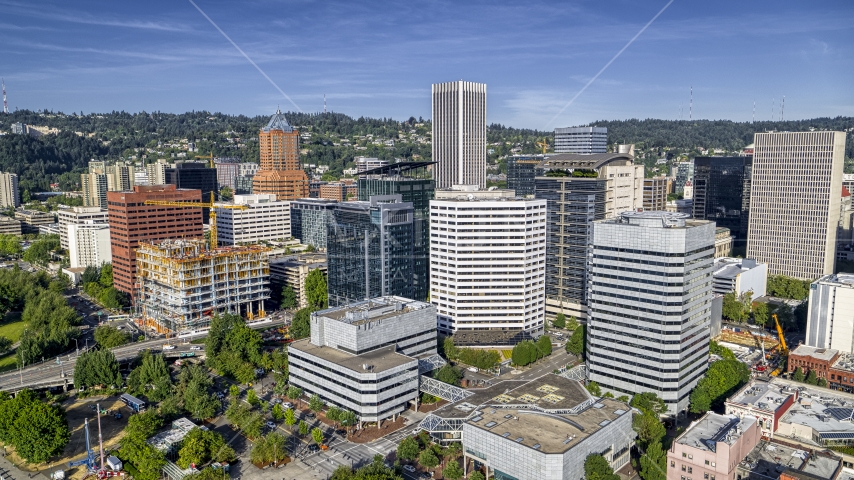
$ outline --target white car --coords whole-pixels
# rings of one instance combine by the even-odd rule
[[[275,423],[271,421],[267,421],[266,424],[267,427],[271,429],[275,429],[276,427]]]
[[[197,351],[203,350],[202,349],[202,347],[198,346],[194,346],[190,347],[190,350]]]
[[[405,465],[402,468],[408,472],[413,473],[417,470],[411,465]]]
[[[285,402],[282,404],[285,409],[293,409],[294,405],[292,403],[288,402]]]
[[[476,367],[470,367],[469,366],[468,371],[476,373],[478,372],[478,368]]]
[[[165,350],[171,350],[177,348],[173,345],[163,345],[162,349]]]

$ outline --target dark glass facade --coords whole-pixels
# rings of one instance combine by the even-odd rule
[[[534,195],[536,190],[535,183],[537,172],[536,166],[542,162],[544,156],[538,155],[515,155],[507,158],[507,188],[514,190],[517,196],[521,196]]]
[[[409,202],[413,204],[414,214],[413,224],[414,232],[414,260],[412,280],[412,293],[406,297],[421,301],[426,301],[429,290],[429,212],[430,202],[435,196],[435,183],[433,179],[427,178],[412,178],[400,175],[389,175],[391,176],[360,178],[358,182],[359,201],[368,201],[371,196],[382,195],[400,195],[403,202]]]
[[[177,189],[197,189],[201,191],[203,203],[211,200],[211,192],[218,193],[218,188],[217,169],[209,167],[207,163],[191,162],[176,164],[174,168],[165,168],[165,178],[166,184],[176,185]],[[203,208],[203,219],[204,223],[209,223],[209,208]]]
[[[338,306],[379,296],[394,295],[411,298],[413,294],[414,254],[414,210],[411,203],[401,202],[399,196],[373,196],[369,202],[345,202],[337,204],[327,226],[328,297],[330,306]]]
[[[735,238],[733,248],[735,252],[745,251],[748,229],[752,156],[742,157],[695,157],[693,205],[693,216],[697,219],[714,221],[718,227],[727,227]]]
[[[535,186],[535,198],[547,200],[548,221],[546,267],[546,299],[561,304],[585,305],[587,297],[587,272],[588,250],[593,221],[605,219],[606,211],[606,200],[607,180],[598,178],[552,177],[536,177]]]
[[[290,202],[290,213],[291,235],[305,245],[311,245],[318,249],[327,249],[327,229],[338,202],[334,200],[324,199],[300,199]]]
[[[235,177],[235,194],[252,194],[253,176],[245,175]]]

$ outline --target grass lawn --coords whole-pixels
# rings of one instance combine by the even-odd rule
[[[18,341],[24,329],[26,328],[27,324],[21,320],[21,312],[11,312],[6,315],[2,322],[0,322],[0,335],[9,338],[14,343]]]
[[[14,352],[13,352],[1,357],[0,358],[0,372],[4,372],[14,370],[16,367],[16,361]]]

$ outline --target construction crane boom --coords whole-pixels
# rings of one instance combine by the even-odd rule
[[[215,204],[214,192],[210,192],[210,202],[167,201],[151,200],[143,202],[147,205],[165,206],[185,208],[210,208],[210,248],[215,249],[218,245],[216,212],[215,209],[219,208],[235,210],[247,210],[249,207],[245,205]]]
[[[781,353],[786,354],[788,353],[788,350],[784,335],[776,313],[771,315],[775,321],[776,328],[778,335],[781,349]]]
[[[548,140],[549,139],[545,138],[541,141],[536,142],[536,145],[542,148],[542,153],[545,154],[547,153],[547,150],[549,146]]]

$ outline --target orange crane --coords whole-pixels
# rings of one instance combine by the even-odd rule
[[[215,168],[214,159],[214,157],[212,152],[212,150],[208,156],[197,156],[194,158],[201,159],[208,159],[210,163],[210,168]]]
[[[548,139],[543,137],[542,141],[540,141],[536,142],[536,145],[542,148],[542,153],[545,154],[547,153],[547,150],[549,146]]]
[[[210,192],[210,202],[165,201],[153,200],[144,201],[145,205],[152,205],[176,207],[191,208],[210,208],[210,248],[215,249],[218,245],[217,229],[216,212],[215,208],[221,208],[235,210],[247,210],[249,207],[245,205],[221,204],[215,204],[214,197],[214,192]]]
[[[771,374],[772,376],[776,376],[780,374],[784,365],[785,365],[788,354],[788,348],[785,339],[783,331],[780,324],[776,313],[771,315],[774,320],[780,344],[780,360],[778,366]]]

